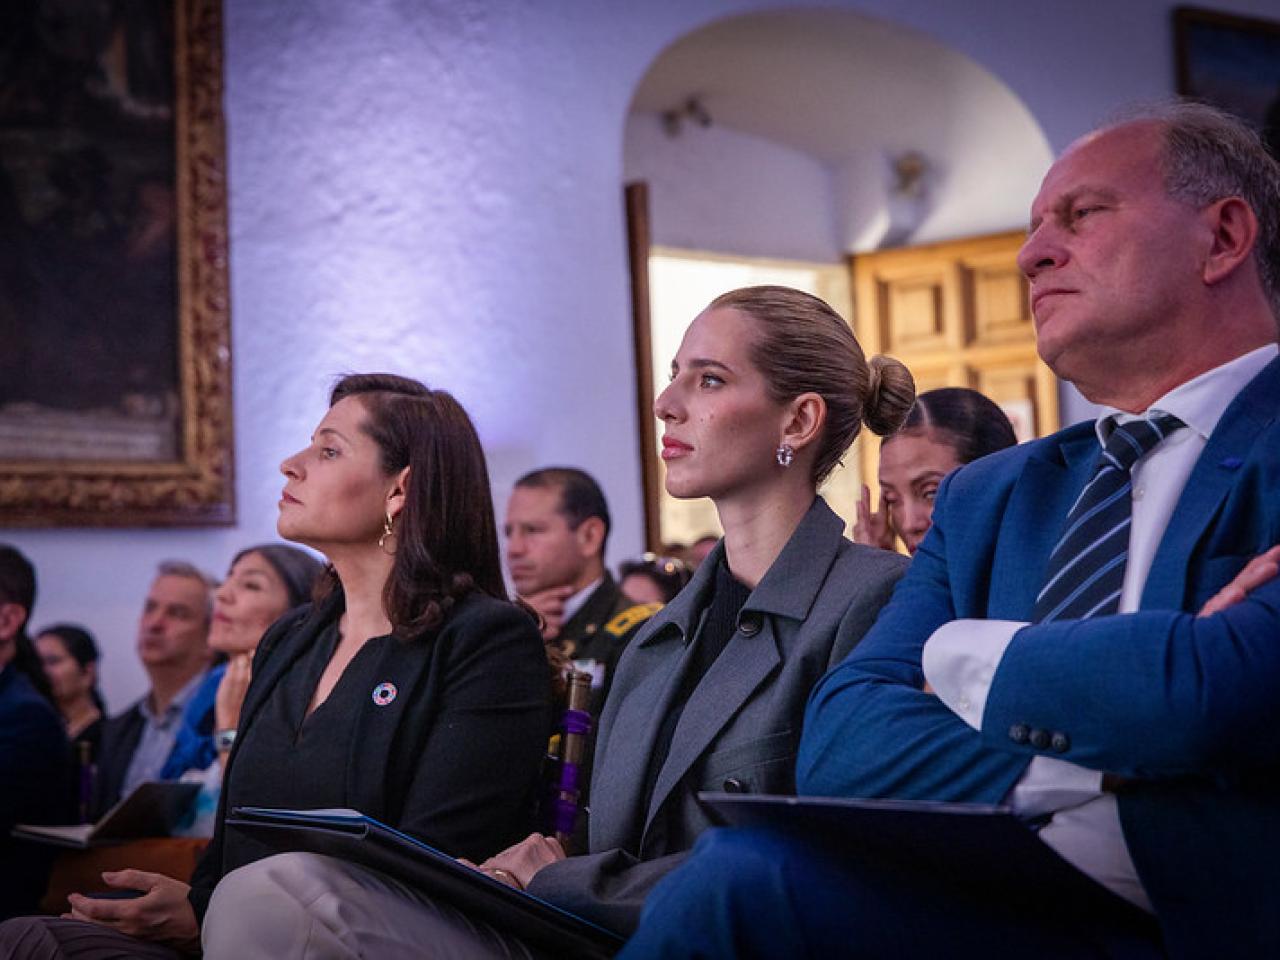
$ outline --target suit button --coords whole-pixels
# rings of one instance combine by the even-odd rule
[[[1060,732],[1055,732],[1052,736],[1050,744],[1052,751],[1059,753],[1064,753],[1068,751],[1070,747],[1070,741],[1068,736]]]
[[[745,784],[739,779],[735,777],[730,777],[723,780],[723,792],[738,794],[747,792]]]
[[[754,636],[761,630],[761,619],[759,614],[747,612],[741,615],[738,621],[738,630],[746,636]]]
[[[1015,743],[1021,745],[1027,743],[1030,733],[1030,729],[1024,724],[1015,724],[1010,727],[1008,734],[1009,738]]]
[[[1039,728],[1030,730],[1029,741],[1034,748],[1042,750],[1047,748],[1050,743],[1050,736],[1048,732]]]

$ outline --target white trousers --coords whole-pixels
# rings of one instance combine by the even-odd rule
[[[231,872],[217,885],[201,930],[205,960],[329,960],[413,958],[448,960],[532,960],[534,954],[522,943],[470,918],[452,906],[431,901],[390,877],[332,857],[296,852],[271,856]]]

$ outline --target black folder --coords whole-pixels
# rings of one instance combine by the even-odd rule
[[[788,832],[802,841],[900,871],[920,873],[960,872],[971,866],[975,875],[1033,889],[1038,882],[1066,885],[1065,889],[1093,883],[1047,845],[1009,807],[958,803],[701,792],[697,798],[714,821],[724,826],[761,827]]]
[[[256,838],[283,851],[299,850],[329,855],[383,872],[425,894],[465,911],[467,915],[517,937],[551,956],[589,960],[613,956],[624,942],[621,936],[549,903],[460,864],[454,858],[410,836],[353,810],[293,810],[236,806],[225,821],[227,825],[250,833]]]

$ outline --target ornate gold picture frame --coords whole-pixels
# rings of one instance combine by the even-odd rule
[[[82,11],[55,21],[32,4],[18,5],[0,73],[0,230],[6,238],[0,273],[0,527],[216,525],[235,522],[222,56],[222,0],[156,0],[150,4],[62,6]]]

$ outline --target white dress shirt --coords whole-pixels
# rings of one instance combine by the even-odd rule
[[[1223,413],[1236,396],[1280,351],[1273,343],[1239,357],[1177,387],[1154,403],[1142,416],[1169,413],[1186,423],[1139,461],[1132,470],[1132,517],[1128,556],[1118,612],[1136,612],[1156,552],[1189,475]],[[1101,792],[1102,773],[1051,757],[1036,756],[1006,800],[1019,815],[1028,818],[1051,817],[1038,835],[1065,859],[1121,897],[1148,911],[1152,910],[1124,841],[1115,795]],[[969,725],[979,730],[992,680],[1012,637],[1027,623],[989,620],[957,620],[941,626],[927,641],[921,658],[925,677],[940,699]],[[1139,417],[1105,408],[1096,425],[1100,445],[1104,445],[1108,419],[1123,423]]]

